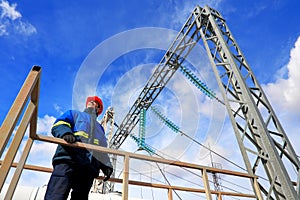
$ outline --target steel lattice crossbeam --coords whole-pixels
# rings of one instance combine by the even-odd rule
[[[234,39],[223,17],[216,10],[206,7],[208,19],[207,24],[201,24],[200,28],[201,36],[203,40],[219,85],[222,90],[226,105],[248,172],[261,176],[270,182],[267,184],[261,181],[260,187],[268,199],[299,199],[299,190],[293,186],[291,178],[286,168],[289,165],[293,165],[294,169],[299,173],[300,164],[296,154],[272,108],[240,49]]]
[[[139,121],[139,114],[142,108],[148,108],[159,94],[198,41],[202,39],[205,47],[218,83],[223,95],[225,105],[229,114],[238,143],[247,169],[249,174],[260,175],[259,181],[261,189],[267,199],[299,199],[299,176],[300,162],[292,146],[266,96],[261,88],[245,58],[233,37],[224,19],[219,12],[207,6],[204,8],[197,6],[194,10],[168,50],[147,83],[112,139],[112,148],[119,148],[129,134]],[[297,181],[296,186],[293,185],[292,178],[288,170],[288,166],[292,166],[297,175]],[[256,193],[257,197],[261,200],[261,193]]]
[[[139,121],[139,114],[142,108],[148,109],[149,107],[160,93],[186,57],[197,43],[200,38],[200,34],[198,30],[196,22],[201,11],[200,10],[198,14],[198,9],[194,9],[196,10],[191,14],[186,23],[181,30],[170,47],[165,54],[160,62],[157,66],[154,72],[148,81],[137,99],[120,125],[116,132],[111,141],[111,148],[119,148],[124,141]]]

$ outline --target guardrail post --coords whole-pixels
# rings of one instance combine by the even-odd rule
[[[172,193],[172,189],[170,187],[168,190],[168,200],[173,200]]]
[[[123,187],[122,196],[122,200],[128,200],[128,192],[129,176],[129,155],[125,155],[124,159],[124,163],[123,178]]]
[[[208,177],[206,169],[204,168],[202,171],[203,175],[202,175],[205,191],[206,195],[206,199],[208,200],[212,200],[212,197],[209,184],[208,179]]]
[[[263,199],[259,185],[257,179],[257,177],[255,177],[254,179],[253,177],[254,185],[253,183],[254,187],[254,188],[257,200],[263,200]]]

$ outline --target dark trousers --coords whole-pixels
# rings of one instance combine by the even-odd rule
[[[62,163],[55,165],[48,184],[47,189],[44,200],[65,200],[67,199],[71,189],[72,189],[71,196],[71,200],[88,200],[89,191],[93,183],[94,177],[87,168],[73,165],[65,163]]]

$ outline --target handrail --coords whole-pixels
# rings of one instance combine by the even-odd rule
[[[0,128],[0,157],[1,157],[7,144],[10,137],[24,108],[29,97],[31,97],[31,101],[35,103],[38,98],[39,97],[35,96],[32,99],[33,95],[37,95],[39,94],[34,94],[40,92],[35,89],[39,86],[39,80],[41,71],[41,67],[37,66],[34,66],[31,70],[24,83],[13,104]]]
[[[207,184],[204,190],[200,189],[184,187],[174,186],[170,186],[166,185],[149,183],[145,184],[142,182],[130,180],[128,175],[129,171],[129,165],[130,159],[138,159],[147,161],[160,163],[174,166],[187,168],[199,170],[203,173],[216,173],[246,178],[250,179],[256,185],[255,189],[259,192],[259,186],[257,182],[258,177],[256,175],[252,175],[245,173],[229,170],[220,169],[196,164],[154,157],[138,154],[133,153],[119,150],[102,147],[95,145],[78,142],[71,144],[66,142],[62,139],[37,134],[34,139],[36,140],[58,144],[79,148],[83,148],[91,150],[105,152],[103,153],[113,154],[124,157],[123,179],[116,179],[111,178],[109,181],[115,182],[119,182],[123,183],[123,187],[122,196],[123,200],[128,200],[128,186],[129,184],[160,188],[162,189],[183,190],[191,192],[205,193],[207,195],[207,199],[212,199],[212,194],[216,194],[219,198],[223,195],[232,196],[236,196],[252,198],[256,198],[260,200],[263,198],[257,197],[253,194],[247,194],[231,192],[210,190],[209,184]],[[203,182],[209,183],[208,182],[208,176],[203,176]]]
[[[123,156],[123,157],[127,156],[134,159],[138,159],[148,161],[156,162],[164,164],[189,168],[194,169],[204,170],[204,168],[207,172],[214,173],[220,173],[228,175],[232,175],[237,176],[249,178],[258,178],[257,176],[246,173],[229,170],[220,169],[196,164],[166,159],[156,157],[152,157],[144,155],[129,152],[125,151],[108,148],[95,145],[78,142],[74,143],[68,143],[63,140],[63,139],[37,134],[35,138],[33,139],[37,140],[68,146],[79,148],[84,148],[86,149],[99,151],[110,154],[114,154],[119,156]]]
[[[0,169],[0,192],[1,192],[5,181],[11,168],[12,163],[16,155],[28,125],[30,125],[30,135],[32,137],[36,134],[37,118],[37,114],[39,94],[39,90],[41,67],[37,66],[33,66],[26,79],[13,104],[0,128],[0,158],[5,150],[7,151]],[[18,182],[31,147],[34,141],[29,136],[29,138],[20,159],[19,165],[15,171],[6,194],[5,199],[11,199],[16,187]],[[18,120],[22,116],[19,126],[17,128]],[[11,135],[15,129],[16,131],[14,136]],[[9,141],[12,137],[12,142],[9,143]]]
[[[205,193],[205,190],[203,189],[194,188],[178,186],[155,183],[152,183],[140,181],[132,180],[127,180],[130,185],[142,186],[156,188],[165,189],[176,190],[192,192],[199,193]],[[245,194],[233,192],[219,191],[211,190],[211,193],[214,194],[224,195],[231,196],[236,196],[252,198],[256,198],[257,197],[253,194]],[[52,168],[42,167],[43,166],[30,165],[26,165],[25,164],[24,169],[42,172],[50,173],[54,170]],[[115,178],[110,178],[109,180],[110,182],[119,183],[123,183],[123,179]],[[105,178],[104,176],[100,176],[95,179],[103,180]],[[12,167],[17,167],[18,163],[13,162]],[[0,161],[0,166],[2,162],[3,161]]]
[[[5,195],[5,199],[12,199],[15,190],[23,169],[29,169],[37,171],[50,172],[53,170],[52,169],[44,167],[29,165],[25,165],[28,156],[33,143],[36,140],[69,146],[79,148],[84,148],[96,151],[99,151],[124,157],[123,179],[111,178],[109,181],[123,184],[122,193],[122,200],[128,200],[128,185],[136,185],[156,188],[167,189],[168,191],[168,199],[172,200],[172,190],[181,190],[191,192],[205,193],[207,199],[212,199],[212,194],[218,195],[218,199],[222,199],[222,195],[256,198],[260,200],[263,199],[259,196],[254,195],[256,194],[260,194],[259,187],[256,176],[245,173],[228,170],[214,168],[206,166],[160,158],[137,154],[119,150],[102,147],[94,145],[77,142],[73,144],[69,144],[62,139],[42,135],[36,133],[40,78],[41,68],[35,65],[30,72],[21,89],[3,123],[0,127],[0,157],[5,150],[7,150],[3,161],[0,161],[0,193],[11,167],[16,167],[15,171]],[[204,185],[204,189],[165,185],[163,184],[140,182],[142,181],[129,180],[129,163],[131,159],[136,159],[159,163],[198,170],[202,173],[202,177]],[[250,179],[254,184],[254,194],[245,194],[236,192],[220,191],[211,190],[208,178],[208,173],[218,173]],[[13,163],[13,161],[21,143],[24,138],[24,134],[29,124],[30,126],[28,138],[20,159],[18,163]],[[16,131],[11,143],[9,142],[15,129]],[[22,116],[17,129],[16,126],[21,116]],[[101,180],[103,177],[99,177]]]

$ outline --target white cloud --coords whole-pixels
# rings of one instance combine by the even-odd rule
[[[36,141],[32,147],[29,160],[29,162],[35,162],[35,164],[40,165],[44,165],[44,164],[49,165],[47,166],[48,168],[51,163],[52,157],[56,148],[56,145],[49,143],[44,142],[40,142]],[[44,117],[40,118],[38,118],[37,131],[38,134],[46,135],[48,136],[52,136],[51,133],[51,128],[56,118],[52,116],[46,115]]]
[[[61,115],[63,114],[62,107],[57,104],[54,104],[53,106],[56,111]]]
[[[35,142],[32,147],[31,152],[30,150],[30,155],[28,159],[28,164],[36,165],[46,167],[51,167],[52,157],[54,154],[56,148],[56,144],[49,143],[43,142]]]
[[[182,26],[186,21],[189,16],[190,16],[194,9],[197,5],[201,7],[202,8],[204,8],[205,5],[209,5],[209,7],[217,9],[218,8],[220,3],[223,0],[213,0],[215,1],[207,0],[196,0],[192,1],[184,1],[183,5],[182,3],[178,4],[179,5],[175,7],[174,15],[175,16],[171,17],[171,24],[178,26]]]
[[[289,63],[283,69],[288,70],[288,78],[286,79],[279,77],[275,83],[270,83],[264,86],[264,89],[270,100],[274,105],[278,113],[291,113],[294,115],[299,115],[300,111],[299,103],[300,101],[299,85],[300,83],[300,70],[299,72],[300,60],[299,56],[300,54],[300,36],[296,41],[293,49],[291,50]],[[282,69],[278,70],[282,71]],[[283,73],[281,72],[279,74]]]
[[[16,29],[18,33],[28,36],[33,34],[37,32],[36,28],[32,25],[32,24],[21,21],[19,21],[18,25],[14,28]]]
[[[53,152],[53,144],[48,144],[50,143],[36,141],[33,145],[31,149],[29,158],[31,157],[35,159],[37,155],[37,157],[40,159],[36,159],[40,162],[42,157],[43,158],[45,159],[45,155],[46,156],[51,156],[51,154],[49,155],[49,152]],[[37,134],[51,136],[51,128],[55,120],[56,119],[52,116],[46,115],[45,116],[41,118],[39,116],[37,123]],[[25,144],[23,141],[20,146],[19,151],[16,157],[16,159],[17,161],[20,157]],[[25,133],[25,138],[29,138],[27,137],[29,134],[29,130],[28,127]],[[15,131],[16,131],[15,129],[14,133],[15,135]],[[47,160],[51,160],[51,158]]]
[[[27,159],[26,164],[39,166],[46,167],[51,167],[52,157],[54,154],[56,148],[55,144],[37,141],[34,142],[31,148]],[[20,182],[21,185],[36,186],[40,186],[46,183],[50,174],[46,173],[35,172],[27,170],[24,170]],[[38,117],[37,128],[37,133],[50,136],[51,135],[50,131],[53,123],[55,119],[53,116],[45,115],[43,118]],[[16,156],[14,162],[19,162],[21,156],[26,143],[25,139],[21,144]],[[29,132],[28,128],[25,133],[25,138],[28,138]],[[5,181],[7,182],[10,178]]]
[[[7,35],[8,34],[6,28],[6,26],[2,24],[0,24],[0,36],[5,35]]]
[[[10,4],[8,1],[2,0],[0,4],[0,36],[7,35],[8,35],[13,32],[23,35],[28,36],[33,34],[37,32],[36,28],[31,24],[27,22],[22,21],[22,14],[18,11],[16,10],[17,6],[17,4]]]
[[[50,132],[52,126],[56,118],[52,116],[46,115],[42,118],[38,118],[37,131],[40,134],[45,134],[46,132],[46,135],[51,135]]]
[[[296,152],[296,153],[300,154],[299,142],[300,142],[298,134],[299,133],[300,113],[300,109],[297,104],[300,100],[299,86],[300,80],[300,73],[299,69],[300,63],[300,59],[298,55],[300,54],[300,37],[299,37],[290,52],[290,59],[288,63],[274,75],[277,80],[273,83],[268,83],[267,85],[263,85],[263,89],[266,93],[267,97],[275,111],[275,112]],[[241,153],[238,146],[230,121],[226,120],[224,123],[224,129],[221,134],[217,144],[213,143],[212,139],[209,135],[204,145],[208,146],[208,142],[211,146],[211,149],[234,163],[239,163],[241,168],[245,168]],[[209,163],[208,151],[202,148],[198,155],[192,162],[200,162],[204,164]],[[215,162],[222,163],[222,168],[236,170],[240,171],[241,169],[231,164],[218,156],[212,154]],[[284,77],[288,74],[287,78]],[[283,71],[287,70],[287,72]]]
[[[5,18],[6,17],[12,20],[16,20],[18,18],[22,17],[21,13],[19,13],[16,9],[17,4],[14,4],[10,5],[8,1],[3,0],[0,4],[0,8],[2,9],[1,18]]]
[[[299,88],[300,74],[299,68],[300,62],[299,53],[300,55],[300,37],[299,37],[290,53],[290,60],[287,65],[282,68],[274,75],[277,80],[275,83],[270,83],[263,86],[264,89],[276,113],[285,129],[292,144],[296,152],[300,153],[298,136],[300,119],[299,115],[300,111],[299,107],[297,104],[300,100]],[[208,135],[206,141],[202,143],[207,147],[210,146],[213,151],[222,156],[221,158],[212,152],[213,162],[221,163],[223,169],[229,169],[239,171],[245,171],[240,168],[245,169],[244,162],[235,137],[230,121],[227,120],[223,122],[224,127],[216,144],[216,139]],[[179,160],[188,160],[188,162],[197,163],[205,165],[209,165],[211,161],[209,153],[207,149],[198,146],[196,147],[189,148],[189,151]],[[202,105],[202,101],[200,109],[202,114],[206,113],[208,116],[209,112],[205,113],[205,107],[207,107],[206,102]],[[288,73],[284,73],[286,69]],[[288,74],[287,78],[284,77]],[[225,157],[228,160],[224,160]],[[237,165],[233,165],[234,162]]]
[[[263,88],[276,113],[276,114],[288,137],[290,142],[291,142],[295,151],[299,156],[300,150],[299,145],[298,145],[300,141],[298,136],[300,119],[300,109],[299,105],[300,99],[299,87],[300,81],[300,73],[299,68],[300,64],[300,60],[299,56],[300,52],[300,35],[290,52],[290,59],[287,65],[280,69],[278,74],[283,74],[283,76],[278,78],[274,83],[270,83],[263,86]],[[284,74],[287,74],[281,72],[287,70],[288,77],[284,79]]]

